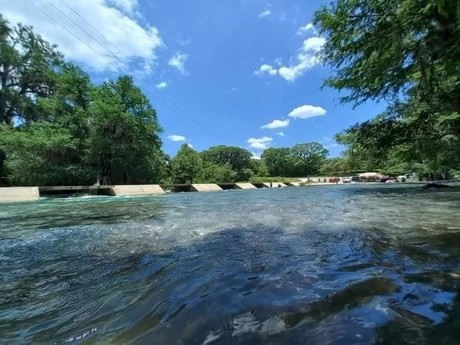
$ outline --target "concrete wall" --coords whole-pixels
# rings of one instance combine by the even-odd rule
[[[296,187],[300,186],[300,183],[302,182],[291,182],[287,183],[289,186],[293,186]]]
[[[38,187],[10,187],[6,188],[0,188],[0,202],[18,202],[35,201],[39,199],[39,191]]]
[[[257,189],[257,187],[250,183],[237,183],[235,184],[237,189]]]
[[[147,195],[151,195],[162,194],[166,192],[158,185],[120,185],[111,187],[111,194],[118,196],[126,196]]]
[[[279,185],[282,187],[286,187],[286,184],[285,184],[281,182],[272,182],[272,188],[278,188],[278,184]],[[270,183],[264,183],[264,186],[268,188],[270,188]]]
[[[192,184],[191,188],[199,192],[214,191],[220,191],[223,189],[216,184]]]

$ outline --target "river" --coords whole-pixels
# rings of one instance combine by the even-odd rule
[[[91,197],[41,200],[33,203],[0,205],[0,343],[99,344],[366,344],[374,343],[453,344],[460,340],[460,189],[422,190],[420,186],[361,186],[357,185],[173,194],[153,197]]]

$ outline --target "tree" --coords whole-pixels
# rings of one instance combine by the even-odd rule
[[[393,152],[398,152],[399,159],[424,165],[435,171],[445,170],[460,164],[458,147],[460,143],[460,75],[458,71],[460,67],[460,2],[432,0],[381,0],[369,1],[339,0],[315,13],[315,22],[327,40],[322,53],[323,61],[331,65],[336,73],[326,80],[326,85],[350,92],[342,100],[352,102],[356,105],[369,99],[390,101],[389,109],[375,119],[354,126],[345,132],[353,155],[367,156],[368,161],[383,167],[388,159],[394,160]]]
[[[298,144],[291,148],[290,153],[293,169],[292,176],[305,176],[314,175],[318,174],[320,169],[328,154],[328,150],[323,147],[320,143],[314,142],[309,142],[311,143]]]
[[[72,158],[77,150],[78,140],[72,136],[69,130],[59,125],[46,122],[40,122],[18,129],[14,129],[4,126],[0,128],[0,148],[5,152],[7,159],[5,163],[9,181],[12,185],[56,185],[89,184],[94,178],[94,171],[89,167],[73,163]]]
[[[291,170],[290,153],[290,148],[268,148],[262,153],[261,158],[265,163],[268,170],[270,176],[288,176]]]
[[[121,184],[154,183],[161,180],[165,171],[165,164],[166,158],[161,149],[161,142],[158,133],[162,130],[158,122],[156,113],[145,96],[138,87],[134,86],[132,77],[122,76],[115,81],[106,82],[94,90],[92,109],[93,118],[91,119],[89,139],[90,162],[96,165],[99,175],[98,180],[105,184]]]
[[[336,70],[335,75],[325,81],[334,88],[347,90],[351,93],[343,99],[346,101],[360,102],[369,99],[398,98],[400,94],[416,88],[429,98],[441,86],[440,81],[450,79],[456,72],[459,64],[460,50],[460,4],[454,1],[424,0],[376,0],[372,1],[339,0],[315,13],[315,24],[319,26],[320,33],[327,38],[322,54],[322,59]]]
[[[269,176],[269,172],[264,160],[260,159],[251,159],[251,169],[254,174],[261,177]]]
[[[339,176],[343,175],[348,172],[345,158],[341,157],[334,157],[336,158],[332,158],[324,160],[320,169],[320,173],[321,175],[332,176]]]
[[[41,115],[34,106],[37,99],[47,97],[56,89],[56,75],[63,62],[62,55],[56,50],[56,46],[50,44],[34,33],[31,27],[19,24],[15,27],[10,27],[8,22],[0,14],[0,81],[1,85],[0,92],[0,122],[12,126],[14,118],[18,122],[26,122],[41,119]]]
[[[203,161],[215,164],[221,166],[228,166],[229,168],[237,173],[237,180],[246,180],[253,174],[250,170],[251,166],[251,160],[252,154],[247,150],[242,148],[231,146],[220,145],[218,146],[211,147],[207,150],[202,152]]]
[[[171,163],[171,167],[173,178],[174,183],[193,183],[196,177],[197,177],[203,166],[203,162],[201,158],[199,153],[194,150],[187,144],[183,144],[179,150],[176,156],[172,159]]]
[[[229,164],[221,165],[216,164],[208,162],[205,162],[203,168],[199,172],[197,176],[197,183],[229,183],[236,182],[238,177],[236,172],[232,170]]]

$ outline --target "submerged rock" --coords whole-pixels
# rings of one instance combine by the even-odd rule
[[[425,189],[436,189],[445,188],[449,188],[450,186],[442,184],[434,183],[428,183],[422,188]]]

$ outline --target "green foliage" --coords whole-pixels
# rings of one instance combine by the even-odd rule
[[[267,167],[265,161],[261,159],[251,159],[251,170],[255,176],[269,176],[269,172]]]
[[[102,184],[131,184],[160,182],[165,166],[165,158],[161,150],[161,142],[157,134],[161,129],[158,123],[156,113],[145,96],[139,88],[135,87],[131,77],[119,77],[115,82],[106,82],[94,90],[92,110],[93,116],[89,136],[89,160],[97,166]]]
[[[268,170],[270,176],[289,176],[291,171],[290,154],[290,148],[269,148],[262,153],[261,157],[265,164]]]
[[[321,144],[314,142],[309,143],[298,144],[291,148],[270,148],[264,151],[262,155],[262,158],[269,172],[270,176],[306,176],[318,174],[319,171],[323,163],[327,156],[328,152]]]
[[[77,140],[73,138],[69,130],[58,125],[45,122],[37,122],[23,129],[19,129],[15,130],[4,126],[0,131],[0,146],[6,154],[7,159],[5,164],[10,182],[15,185],[60,185],[87,184],[94,180],[95,172],[91,168],[76,164],[71,160],[77,148]]]
[[[203,162],[201,157],[199,153],[194,150],[187,144],[183,144],[175,157],[171,160],[171,167],[173,179],[173,182],[182,184],[189,183],[194,183],[199,173],[203,174]],[[203,180],[209,176],[200,176]]]
[[[155,111],[142,91],[133,84],[132,78],[124,76],[96,87],[92,85],[89,76],[77,66],[65,62],[56,48],[34,33],[31,27],[19,25],[12,27],[0,16],[0,122],[2,134],[0,140],[0,180],[2,184],[24,185],[89,184],[96,182],[118,184],[154,183],[166,178],[167,158],[161,150],[161,141],[158,135],[161,131]]]
[[[251,153],[247,150],[242,148],[231,146],[220,145],[218,146],[211,147],[207,150],[202,152],[201,154],[204,162],[209,163],[219,166],[226,166],[235,172],[236,172],[238,180],[244,180],[248,178],[252,175],[251,166]]]
[[[239,181],[238,178],[238,173],[231,169],[231,167],[228,163],[223,165],[220,165],[208,162],[204,164],[203,168],[199,173],[197,179],[197,183],[230,183]]]
[[[314,142],[310,142],[312,143],[298,144],[291,148],[290,153],[291,160],[293,163],[294,170],[292,176],[305,176],[314,175],[318,173],[326,158],[328,154],[328,150],[324,148],[321,144]]]
[[[56,47],[43,40],[40,36],[34,33],[31,27],[25,26],[20,24],[15,27],[10,27],[8,22],[0,14],[0,80],[1,84],[0,91],[0,123],[12,125],[14,119],[23,122],[42,120],[41,115],[34,106],[37,98],[47,98],[56,88],[56,77],[57,71],[63,62],[61,54],[57,51]]]
[[[322,165],[320,169],[320,175],[331,176],[342,176],[348,173],[349,171],[347,167],[347,162],[345,161],[347,160],[342,157],[335,157],[337,158],[333,158],[325,160],[324,160]]]
[[[342,100],[358,104],[370,99],[389,101],[389,109],[375,119],[356,125],[338,135],[337,141],[348,146],[346,154],[348,165],[354,168],[379,168],[390,173],[398,173],[408,169],[418,169],[426,174],[447,174],[449,170],[460,165],[460,66],[460,2],[432,0],[380,0],[370,1],[339,0],[315,13],[315,22],[327,40],[322,55],[323,61],[331,65],[336,73],[326,81],[326,85],[349,92]]]

